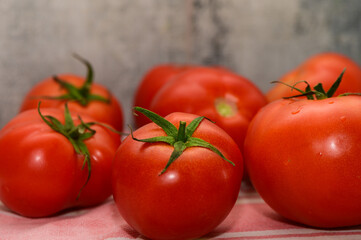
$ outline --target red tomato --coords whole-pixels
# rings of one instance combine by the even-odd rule
[[[168,162],[175,147],[165,143],[148,143],[135,141],[131,137],[127,137],[119,148],[116,154],[113,167],[113,191],[114,199],[121,214],[124,218],[135,230],[152,239],[186,239],[199,237],[209,232],[224,220],[234,205],[238,195],[242,178],[243,162],[240,151],[234,141],[223,130],[207,120],[203,120],[195,131],[192,137],[200,138],[210,143],[220,151],[227,158],[235,164],[234,167],[214,152],[204,147],[189,147],[170,165],[164,173],[160,174]],[[134,138],[141,139],[167,135],[164,131],[153,122],[140,128],[134,132]],[[180,121],[184,121],[188,124],[198,116],[192,114],[180,113],[172,113],[165,118],[178,128]]]
[[[87,183],[89,171],[87,162],[84,166],[84,156],[76,153],[73,146],[66,137],[50,128],[41,118],[35,108],[19,114],[8,123],[0,132],[0,179],[0,200],[11,210],[27,217],[42,217],[52,215],[64,209],[75,207],[92,206],[102,202],[111,195],[111,169],[115,152],[120,143],[120,137],[103,126],[95,125],[91,127],[97,133],[84,141],[90,154],[91,175]],[[43,109],[41,114],[56,117],[60,122],[64,122],[64,115],[60,109]],[[73,120],[75,124],[81,123],[75,114]],[[88,122],[93,120],[84,116],[83,121]]]
[[[225,69],[210,67],[195,67],[176,76],[177,78],[171,81],[158,91],[151,104],[150,109],[160,115],[165,116],[173,112],[185,112],[207,117],[213,121],[230,135],[238,145],[241,150],[249,123],[258,110],[266,104],[265,98],[261,91],[253,84],[245,78],[237,75]]]
[[[86,104],[82,104],[78,101],[73,99],[67,99],[70,111],[77,113],[83,116],[85,114],[99,122],[102,122],[110,125],[119,131],[123,131],[123,114],[121,106],[117,99],[103,86],[92,82],[92,73],[90,77],[91,84],[89,93],[85,94],[85,98],[93,95],[102,97],[110,101],[107,102],[90,99]],[[58,97],[68,93],[69,92],[51,77],[42,81],[33,87],[27,94],[20,109],[20,112],[30,109],[38,108],[37,107],[40,100],[42,103],[42,108],[59,108],[64,110],[65,100],[48,99],[51,98]],[[57,78],[62,80],[74,86],[79,89],[83,86],[85,82],[90,80],[82,77],[71,74],[58,75]],[[92,71],[91,66],[88,65],[88,74]],[[85,61],[85,65],[89,63],[82,59],[80,61]]]
[[[336,93],[338,95],[347,92],[361,92],[361,69],[358,64],[347,57],[343,55],[335,53],[322,53],[312,57],[293,70],[284,75],[280,80],[281,81],[289,85],[293,85],[300,81],[307,81],[312,86],[322,82],[325,89],[330,88],[333,82],[345,68],[347,69],[344,76],[341,84]],[[266,96],[269,101],[273,101],[285,97],[293,96],[297,92],[282,84],[276,84],[271,90],[267,92]],[[306,87],[305,83],[301,83],[296,86],[302,88]]]
[[[139,85],[135,94],[134,102],[134,106],[143,107],[141,108],[149,109],[152,100],[154,96],[166,83],[174,78],[178,74],[191,68],[191,66],[185,65],[164,64],[153,67],[149,72],[147,72]],[[139,115],[134,118],[136,127],[140,127],[151,121],[143,115]]]
[[[316,227],[328,228],[349,226],[361,224],[361,166],[360,161],[361,143],[361,96],[344,96],[320,100],[292,99],[274,101],[259,111],[251,123],[245,140],[244,155],[247,168],[253,185],[265,201],[277,212],[287,218],[300,223]]]

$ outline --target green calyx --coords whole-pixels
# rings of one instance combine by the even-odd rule
[[[271,82],[274,83],[280,83],[285,85],[301,93],[301,94],[296,95],[288,97],[284,97],[284,99],[288,99],[292,98],[305,96],[310,100],[320,100],[329,98],[333,97],[334,94],[338,88],[341,82],[343,76],[346,69],[344,69],[340,75],[327,92],[324,89],[322,83],[320,83],[315,86],[314,85],[314,90],[312,90],[308,82],[304,81],[302,81],[298,82],[291,86],[283,82],[277,81]],[[305,91],[295,87],[298,83],[300,83],[303,82],[307,84]],[[338,96],[360,95],[361,95],[360,93],[345,93]]]
[[[180,121],[179,130],[171,123],[167,120],[160,116],[148,110],[144,109],[140,107],[135,107],[134,110],[142,113],[143,114],[156,124],[163,129],[167,136],[161,136],[144,139],[138,139],[134,137],[132,129],[131,129],[131,135],[132,139],[136,141],[150,143],[154,143],[161,142],[166,143],[174,147],[174,149],[170,157],[168,162],[164,168],[160,173],[160,175],[164,173],[168,168],[177,158],[181,156],[184,151],[188,148],[193,147],[201,147],[209,149],[217,154],[226,161],[234,166],[235,164],[231,161],[226,158],[218,149],[211,144],[202,139],[193,137],[192,136],[195,131],[199,125],[205,117],[197,117],[187,126],[185,121]]]
[[[102,96],[90,93],[91,88],[93,81],[93,69],[90,63],[86,60],[78,55],[74,54],[73,56],[81,62],[87,67],[87,73],[86,80],[81,87],[77,87],[61,79],[56,76],[53,77],[53,80],[59,84],[63,88],[68,92],[60,96],[51,97],[49,96],[39,97],[45,99],[64,100],[68,100],[75,101],[84,106],[88,105],[92,101],[99,101],[107,103],[110,103],[110,99],[105,98]]]
[[[50,128],[66,137],[72,145],[76,153],[84,156],[83,166],[82,169],[87,165],[88,173],[87,179],[85,183],[79,192],[79,194],[88,182],[91,176],[91,159],[89,151],[84,141],[92,137],[96,132],[95,130],[91,129],[91,126],[98,123],[92,122],[88,123],[84,123],[79,115],[79,118],[81,122],[79,125],[75,126],[71,115],[68,108],[67,104],[65,104],[65,109],[64,113],[65,123],[63,124],[57,119],[55,117],[48,115],[43,116],[40,110],[40,106],[41,102],[39,102],[38,107],[38,112],[42,119]]]

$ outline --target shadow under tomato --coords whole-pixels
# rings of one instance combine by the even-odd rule
[[[0,211],[7,212],[11,212],[11,210],[9,209],[0,202]]]
[[[271,212],[264,213],[264,216],[272,220],[273,221],[283,224],[293,225],[299,227],[307,227],[307,226],[293,221],[286,218],[277,213],[278,212],[273,211]]]
[[[143,236],[127,224],[125,224],[121,226],[121,229],[125,232],[131,237],[135,239],[142,239],[146,240],[149,239]]]
[[[216,237],[225,233],[230,232],[228,231],[232,228],[224,226],[223,226],[219,228],[218,228],[207,234],[201,237],[200,239],[211,239],[216,238]]]
[[[361,230],[361,225],[346,227],[327,228],[316,227],[310,226],[300,223],[287,219],[275,212],[268,212],[263,215],[273,220],[274,221],[284,224],[292,225],[296,227],[303,228],[313,229],[317,230],[334,231],[357,230]]]
[[[200,239],[212,239],[231,231],[232,231],[232,229],[235,225],[239,225],[239,221],[242,221],[240,217],[238,216],[242,216],[242,212],[243,213],[246,206],[242,205],[238,205],[237,207],[234,207],[224,221],[213,230],[207,234],[201,237]]]

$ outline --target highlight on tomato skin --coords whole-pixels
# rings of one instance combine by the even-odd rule
[[[319,84],[312,88],[310,86],[303,90],[304,94],[314,94],[315,98],[293,97],[272,102],[259,111],[250,124],[244,146],[244,157],[249,174],[254,187],[268,205],[282,216],[295,222],[314,227],[323,228],[334,228],[361,225],[361,166],[360,161],[361,144],[361,130],[360,126],[361,116],[361,94],[352,92],[339,95],[334,94],[336,90],[331,88],[326,90]],[[341,80],[343,72],[332,86],[342,86]]]
[[[312,86],[322,83],[325,89],[329,89],[342,70],[346,69],[346,71],[342,83],[335,94],[338,95],[347,92],[361,92],[361,69],[360,65],[348,57],[342,54],[330,52],[326,52],[311,56],[298,66],[281,77],[279,81],[283,82],[289,85],[293,85],[300,82],[297,87],[304,88],[306,85],[300,81],[306,81]],[[269,102],[294,95],[295,93],[293,90],[281,84],[276,84],[265,94]]]
[[[87,67],[87,75],[84,77],[73,74],[61,74],[44,79],[35,85],[29,90],[24,98],[19,111],[22,112],[31,109],[36,109],[40,100],[43,108],[59,108],[63,110],[66,102],[68,102],[68,106],[71,111],[83,115],[87,115],[99,122],[102,122],[110,125],[118,131],[122,131],[124,122],[123,110],[121,104],[118,100],[104,85],[93,82],[94,74],[93,69],[89,62],[77,55],[74,56]]]
[[[114,160],[113,171],[113,196],[118,209],[122,216],[130,226],[143,235],[151,239],[192,239],[200,237],[210,232],[226,218],[236,202],[240,188],[243,170],[243,159],[239,148],[230,136],[223,130],[208,120],[192,114],[176,112],[166,116],[164,120],[156,120],[157,124],[149,123],[139,128],[126,138],[118,149]],[[213,147],[209,148],[210,143]]]

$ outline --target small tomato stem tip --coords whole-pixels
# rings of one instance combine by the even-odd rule
[[[186,131],[186,122],[184,121],[180,121],[180,123],[178,131],[177,141],[185,142],[187,140]]]

